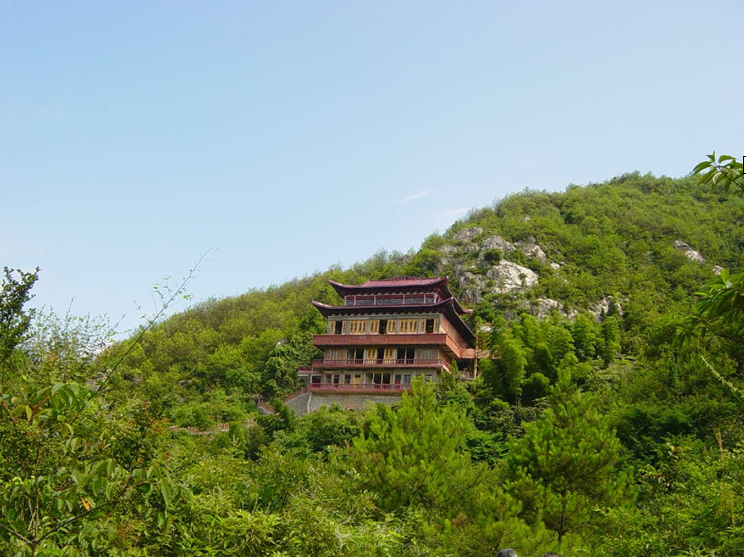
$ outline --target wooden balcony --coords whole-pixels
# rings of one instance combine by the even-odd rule
[[[450,363],[442,359],[405,358],[383,359],[377,359],[321,359],[313,360],[311,368],[314,371],[331,370],[343,368],[353,368],[357,369],[370,368],[374,369],[387,368],[391,369],[406,368],[434,368],[446,371],[450,370]]]
[[[402,333],[398,334],[328,334],[314,335],[313,344],[319,348],[330,347],[354,347],[377,346],[440,346],[446,349],[454,356],[459,359],[468,358],[467,353],[473,357],[474,351],[463,345],[455,340],[445,333],[424,333],[410,334]]]
[[[429,294],[390,294],[368,295],[349,295],[345,296],[345,306],[388,306],[431,305],[440,302],[441,298],[437,294],[431,293]]]
[[[311,392],[345,393],[356,394],[380,394],[384,395],[388,394],[395,395],[411,390],[411,384],[345,384],[341,383],[335,384],[325,384],[313,383],[308,386]]]

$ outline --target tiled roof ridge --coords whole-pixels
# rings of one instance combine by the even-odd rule
[[[358,290],[366,288],[378,288],[389,287],[393,288],[402,287],[434,286],[447,282],[447,277],[439,277],[429,278],[404,276],[385,279],[369,280],[362,284],[357,285],[340,283],[330,279],[329,284],[336,288],[351,289]]]
[[[435,284],[442,281],[442,277],[416,277],[403,275],[386,279],[369,280],[364,283],[363,286],[381,285],[388,285],[392,283],[419,284]]]

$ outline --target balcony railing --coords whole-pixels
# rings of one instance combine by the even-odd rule
[[[345,306],[381,306],[404,305],[422,305],[433,304],[440,301],[440,297],[434,294],[392,294],[390,295],[349,295],[345,297]]]
[[[342,346],[346,348],[352,346],[383,346],[387,345],[428,346],[444,346],[458,358],[463,358],[464,352],[470,352],[472,359],[474,350],[470,348],[462,341],[457,341],[446,333],[391,333],[387,334],[315,334],[313,338],[314,345],[318,347]]]
[[[450,369],[450,363],[446,360],[435,358],[431,359],[423,358],[393,358],[389,359],[379,358],[373,358],[371,359],[319,359],[313,360],[312,368],[335,367],[386,367],[390,368],[394,367],[398,368],[403,367],[442,367],[446,369]]]
[[[334,383],[313,383],[308,386],[311,391],[321,390],[325,391],[329,390],[366,391],[376,391],[399,392],[411,389],[411,384],[356,384]]]

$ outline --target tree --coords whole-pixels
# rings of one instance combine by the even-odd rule
[[[112,412],[91,403],[89,390],[76,384],[59,384],[41,389],[10,388],[0,395],[0,452],[3,462],[0,472],[0,539],[20,556],[97,554],[108,553],[107,548],[116,542],[119,528],[137,528],[158,529],[166,524],[171,504],[182,494],[156,450],[158,416],[144,403],[125,411]]]
[[[550,379],[541,373],[535,372],[523,383],[522,392],[522,399],[524,404],[529,405],[533,403],[537,399],[544,397],[548,393],[550,386]]]
[[[613,507],[630,500],[629,481],[626,473],[614,470],[619,457],[620,443],[607,418],[601,416],[593,407],[591,398],[572,387],[569,373],[561,371],[557,384],[552,389],[549,399],[550,407],[536,423],[526,425],[526,436],[511,443],[508,459],[508,476],[507,491],[524,504],[523,515],[529,523],[540,518],[548,528],[556,532],[560,543],[568,533],[582,530],[593,523],[595,507]]]
[[[608,315],[604,320],[602,324],[602,334],[604,341],[604,351],[603,355],[605,365],[608,367],[621,350],[619,324],[617,318],[612,315]]]
[[[582,361],[593,358],[596,354],[595,346],[597,341],[596,329],[596,325],[589,316],[582,314],[575,318],[572,328],[572,335],[574,340],[574,344],[578,358]]]
[[[39,268],[30,274],[19,269],[12,269],[3,267],[4,276],[0,293],[0,368],[3,380],[6,374],[9,358],[16,348],[23,340],[30,326],[34,310],[24,310],[24,306],[33,296],[30,291],[38,279]]]
[[[356,438],[349,453],[350,462],[358,473],[363,487],[378,494],[378,504],[383,510],[394,511],[412,505],[422,505],[429,508],[447,509],[462,498],[467,490],[475,490],[479,483],[480,472],[472,469],[469,455],[465,451],[466,435],[471,426],[462,410],[452,405],[438,407],[434,387],[419,380],[412,383],[412,394],[404,393],[401,407],[397,412],[386,405],[371,420],[367,433]]]
[[[707,156],[707,160],[699,163],[693,170],[693,175],[698,175],[701,184],[710,185],[713,190],[721,186],[724,192],[728,193],[731,187],[743,195],[744,191],[744,172],[743,163],[738,161],[735,157],[728,155],[721,155],[718,158],[714,150],[713,153]]]
[[[525,375],[525,369],[527,362],[520,344],[517,340],[509,339],[502,344],[500,351],[500,367],[503,372],[503,395],[507,398],[512,398],[515,403],[521,395],[523,382]]]
[[[262,378],[265,384],[265,395],[271,397],[297,389],[300,385],[297,373],[298,367],[302,365],[309,365],[313,357],[319,351],[312,345],[312,332],[304,331],[291,337],[288,342],[280,341],[270,355],[262,371]]]
[[[700,297],[692,312],[681,321],[673,343],[679,348],[690,346],[694,337],[717,337],[731,343],[740,344],[740,368],[743,369],[744,299],[744,273],[731,274],[726,268],[717,272],[717,278],[702,286],[696,294]],[[709,157],[694,168],[693,173],[699,176],[700,185],[708,185],[714,190],[721,185],[726,194],[733,186],[742,197],[744,193],[743,164],[738,162],[733,156],[722,155],[717,159],[714,151]],[[743,399],[743,391],[725,379],[700,352],[700,357],[711,374],[734,394]]]
[[[333,446],[342,447],[351,443],[353,439],[360,434],[359,413],[343,409],[337,405],[323,406],[320,410],[305,415],[300,421],[296,431],[305,441],[310,449],[315,452],[327,452]]]
[[[71,556],[83,554],[111,554],[117,544],[122,529],[154,531],[167,525],[172,503],[182,494],[157,450],[160,419],[160,406],[139,401],[116,405],[104,398],[104,388],[127,354],[131,352],[152,325],[182,292],[189,276],[118,359],[99,376],[96,390],[72,381],[49,383],[29,381],[23,374],[15,373],[10,381],[0,383],[0,506],[0,550],[12,551],[16,556]],[[2,346],[6,365],[30,326],[33,313],[23,310],[38,273],[22,273],[19,282],[6,267],[2,295]],[[94,376],[87,348],[89,339],[73,334],[53,334],[54,341],[37,343],[30,356],[45,359],[45,346],[65,355],[64,366],[75,370],[78,378]],[[64,377],[68,372],[59,369],[50,371],[48,377]],[[91,326],[83,321],[78,329],[85,334]],[[102,363],[110,362],[103,354]]]

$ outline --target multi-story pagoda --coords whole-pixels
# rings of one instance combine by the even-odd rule
[[[457,362],[459,379],[471,379],[474,375],[475,351],[475,336],[461,316],[471,312],[462,308],[449,290],[446,278],[404,278],[369,281],[361,285],[346,285],[329,280],[330,284],[344,301],[344,305],[334,306],[312,301],[313,305],[327,318],[327,334],[315,335],[312,343],[323,352],[323,358],[313,361],[312,366],[300,369],[299,374],[305,378],[309,393],[395,395],[409,388],[414,378],[420,376],[427,382],[439,382],[444,373],[455,373],[452,363]]]

